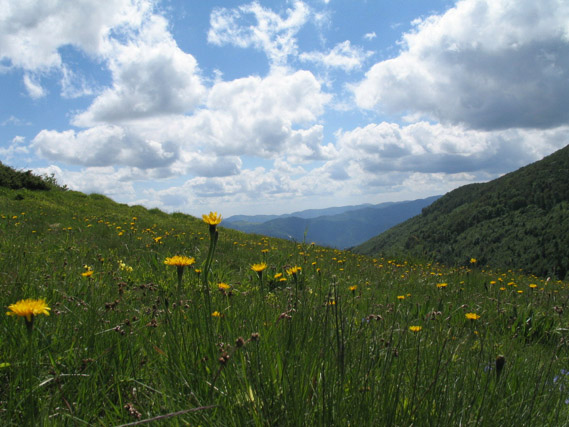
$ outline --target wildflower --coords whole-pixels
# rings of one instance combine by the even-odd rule
[[[397,299],[400,300],[404,300],[405,298],[405,296],[404,295],[401,295],[397,296]]]
[[[422,330],[422,326],[410,326],[409,329],[410,331],[415,333],[420,331]]]
[[[528,286],[533,289],[538,287],[537,286],[537,285],[533,283]]]
[[[439,283],[435,286],[437,286],[437,288],[442,288],[447,287],[447,283]]]
[[[132,273],[133,269],[131,266],[129,266],[121,260],[119,260],[118,263],[120,270],[122,270],[130,273],[131,271]]]
[[[89,277],[95,272],[91,269],[88,270],[82,273],[82,276],[85,277]]]
[[[262,273],[267,267],[267,264],[263,262],[264,263],[260,263],[251,265],[251,270],[252,270],[258,273]]]
[[[181,267],[189,266],[195,263],[195,259],[193,257],[179,256],[177,255],[170,258],[166,258],[163,264]]]
[[[356,291],[357,287],[357,285],[353,285],[349,287],[349,289],[353,294]]]
[[[215,311],[210,315],[213,317],[221,317],[221,315],[219,311]]]
[[[467,319],[472,320],[478,320],[481,316],[475,313],[466,313],[465,316]]]
[[[161,243],[162,237],[160,236],[153,238],[154,242],[157,243]]]
[[[225,283],[219,283],[218,285],[218,289],[222,291],[228,290],[231,289],[231,286]]]
[[[474,264],[478,261],[474,258],[471,258],[470,261],[471,264]]]
[[[184,267],[189,266],[195,263],[195,259],[192,257],[180,256],[176,255],[176,256],[170,258],[166,258],[163,264],[175,266],[177,267],[178,287],[178,292],[179,294],[182,286],[182,282]]]
[[[24,299],[8,306],[9,311],[5,313],[8,315],[15,315],[25,317],[26,325],[31,333],[33,322],[34,316],[42,314],[49,316],[51,308],[46,303],[45,299]]]
[[[282,272],[278,272],[280,273],[276,273],[273,278],[276,279],[278,279],[282,277]]]
[[[294,266],[286,270],[287,274],[291,275],[295,277],[296,277],[297,274],[301,272],[302,268],[298,266]]]
[[[216,212],[211,212],[208,214],[203,214],[202,217],[204,222],[210,226],[210,232],[215,231],[216,227],[222,220],[222,216]]]

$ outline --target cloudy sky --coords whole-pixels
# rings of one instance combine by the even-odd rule
[[[0,161],[16,168],[52,174],[75,191],[103,193],[118,201],[197,215],[212,210],[227,216],[235,214],[284,213],[302,209],[414,199],[444,193],[463,184],[490,180],[541,158],[569,144],[569,3],[565,0],[280,0],[105,0],[0,0]]]

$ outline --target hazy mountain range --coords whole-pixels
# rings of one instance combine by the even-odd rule
[[[238,215],[224,219],[223,226],[241,231],[298,241],[313,242],[320,245],[343,249],[357,245],[405,220],[421,213],[422,209],[437,200],[441,196],[434,196],[429,198],[400,202],[390,202],[374,205],[368,204],[320,209],[312,209],[281,215],[256,215],[252,216]]]

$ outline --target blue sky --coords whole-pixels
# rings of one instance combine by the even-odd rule
[[[467,183],[487,181],[539,159],[569,144],[569,4],[562,0],[404,0],[396,1],[334,0],[273,1],[92,0],[26,1],[0,0],[0,161],[13,167],[53,175],[74,190],[103,193],[118,201],[197,215],[212,210],[227,216],[238,214],[284,213],[303,209],[415,199],[444,193]]]

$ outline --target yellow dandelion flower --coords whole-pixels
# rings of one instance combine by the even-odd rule
[[[82,273],[82,276],[85,277],[90,277],[94,272],[94,271],[90,269]]]
[[[280,273],[276,273],[274,276],[274,279],[277,279],[282,277],[282,272],[278,272]]]
[[[448,286],[448,284],[446,283],[439,283],[435,286],[437,286],[437,288],[443,288]]]
[[[297,274],[301,272],[302,268],[298,266],[294,266],[286,270],[287,274],[295,276]]]
[[[219,311],[215,311],[210,315],[213,317],[221,317],[221,315]]]
[[[357,285],[353,285],[349,287],[349,289],[351,292],[355,292],[357,288]]]
[[[537,285],[533,283],[528,286],[533,289],[533,288],[537,288]]]
[[[473,258],[471,258],[470,261],[471,264],[475,264],[477,261],[477,259]]]
[[[466,313],[465,316],[467,319],[472,320],[476,320],[480,319],[481,316],[475,313]]]
[[[183,256],[179,256],[178,255],[165,259],[164,264],[173,266],[182,267],[189,266],[195,263],[195,258],[191,257]]]
[[[397,296],[397,299],[400,300],[404,300],[405,298],[405,296],[404,295],[401,295]]]
[[[49,316],[51,308],[49,307],[44,299],[24,299],[8,306],[9,312],[5,313],[8,315],[15,315],[25,317],[27,322],[32,322],[33,317],[40,314],[44,314]]]
[[[415,333],[420,331],[422,330],[422,326],[410,326],[409,329],[410,331]]]
[[[267,264],[263,262],[262,263],[254,264],[251,265],[251,270],[255,271],[255,272],[259,273],[263,271],[267,268]]]
[[[209,225],[212,226],[218,225],[222,220],[222,216],[216,212],[211,212],[208,214],[203,214],[202,217],[204,222]]]
[[[223,290],[227,290],[231,288],[231,286],[223,282],[218,284],[218,289]]]

